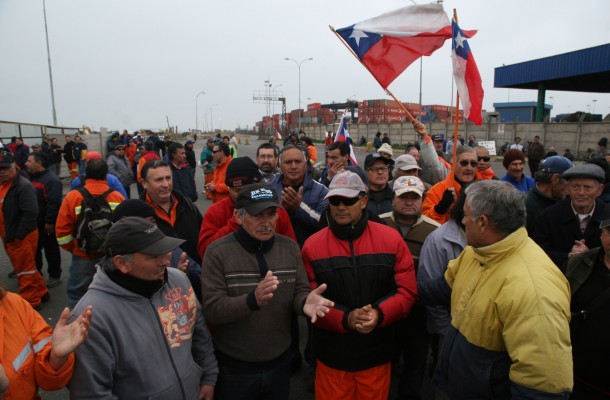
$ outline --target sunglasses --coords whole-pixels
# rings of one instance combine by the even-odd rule
[[[329,203],[333,206],[339,206],[340,203],[343,203],[344,206],[352,206],[358,202],[362,197],[358,196],[353,198],[348,198],[340,196],[333,196],[328,199]]]
[[[459,163],[460,166],[465,167],[469,165],[474,168],[474,167],[478,167],[478,161],[472,160],[471,161],[465,160],[461,160]]]
[[[479,156],[478,159],[479,161],[484,160],[482,161],[488,162],[490,161],[490,157],[488,155],[487,157],[483,156]]]

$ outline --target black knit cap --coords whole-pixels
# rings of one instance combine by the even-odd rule
[[[154,217],[156,220],[156,214],[153,208],[148,204],[144,201],[139,199],[128,199],[121,202],[115,209],[113,216],[113,222],[117,222],[124,217],[142,217],[140,218]]]
[[[239,157],[232,160],[227,167],[226,173],[225,184],[229,187],[241,187],[245,185],[261,182],[262,178],[258,167],[250,157]]]

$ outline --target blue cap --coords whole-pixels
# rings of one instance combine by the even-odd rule
[[[442,133],[439,133],[432,135],[432,137],[431,137],[433,141],[442,140],[444,140],[444,134]]]
[[[548,173],[553,173],[563,174],[565,171],[574,166],[572,162],[568,159],[562,156],[553,156],[545,159],[540,165],[537,172]]]

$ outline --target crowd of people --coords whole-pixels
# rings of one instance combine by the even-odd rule
[[[106,157],[88,149],[83,137],[67,138],[63,148],[49,139],[29,149],[18,139],[0,155],[0,235],[20,288],[15,295],[0,287],[0,313],[3,317],[0,394],[15,399],[37,398],[37,387],[53,390],[67,385],[71,398],[188,399],[289,399],[291,373],[307,364],[308,386],[317,399],[388,399],[391,379],[397,380],[397,399],[421,399],[422,383],[433,369],[434,399],[601,399],[610,397],[610,349],[604,336],[610,310],[610,219],[609,166],[604,153],[582,164],[547,152],[537,135],[526,147],[517,139],[502,157],[505,176],[495,176],[489,151],[471,134],[467,141],[446,139],[444,133],[429,134],[422,123],[413,123],[418,141],[399,155],[387,134],[376,134],[373,151],[357,166],[347,142],[329,140],[320,156],[312,139],[301,132],[288,135],[281,149],[274,139],[257,147],[255,159],[238,155],[239,141],[233,136],[207,138],[198,160],[190,140],[183,144],[168,138],[113,133],[106,144]],[[53,331],[35,310],[50,300],[49,289],[62,283],[60,246],[72,256],[67,286],[68,306]],[[73,182],[65,194],[58,175],[62,154]],[[307,318],[307,331],[299,331],[298,318]],[[206,201],[211,204],[203,214],[195,202]],[[301,352],[299,334],[305,334],[306,348]],[[135,181],[139,195],[133,199],[130,188]],[[202,179],[203,193],[197,193],[196,179]],[[43,280],[43,252],[49,279]],[[314,167],[324,159],[323,171]]]

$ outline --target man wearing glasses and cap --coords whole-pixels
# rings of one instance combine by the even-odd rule
[[[215,241],[207,248],[202,266],[202,281],[203,303],[206,320],[214,326],[213,337],[219,368],[218,383],[216,387],[216,399],[226,400],[252,398],[288,399],[290,386],[290,364],[293,353],[291,347],[291,324],[293,312],[307,316],[314,322],[328,313],[333,303],[320,295],[326,289],[325,284],[312,291],[309,287],[298,245],[293,239],[275,233],[278,216],[279,199],[273,187],[262,184],[253,184],[242,187],[236,198],[234,214],[239,226],[238,230]]]
[[[327,284],[326,296],[336,303],[326,317],[314,323],[314,346],[317,359],[315,391],[316,399],[358,398],[377,399],[387,399],[390,385],[391,361],[396,352],[396,322],[406,317],[414,304],[417,296],[413,259],[400,234],[390,227],[368,220],[366,188],[359,175],[350,171],[335,174],[326,196],[330,205],[329,226],[311,236],[305,243],[301,252],[312,288]]]
[[[72,319],[79,315],[89,306],[93,306],[95,317],[92,321],[87,341],[77,349],[74,373],[69,386],[72,398],[121,398],[134,400],[156,398],[170,399],[185,398],[213,399],[218,370],[211,339],[193,289],[184,273],[174,268],[169,268],[172,250],[181,245],[185,240],[165,236],[155,225],[141,217],[125,217],[112,225],[103,245],[105,255],[86,294],[73,310]]]

